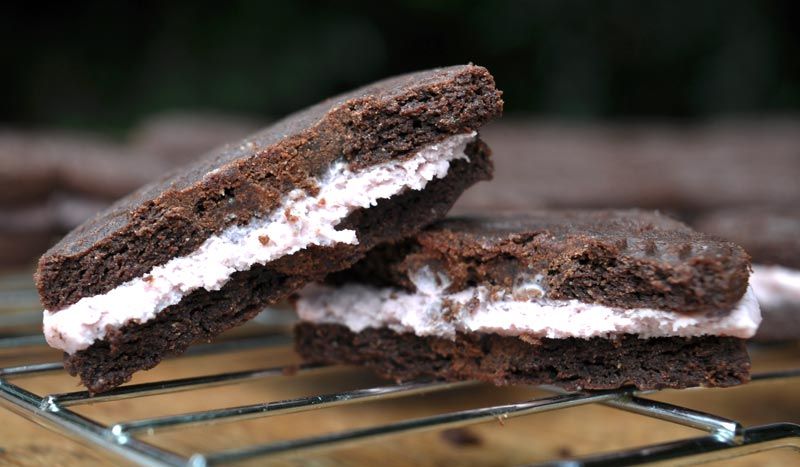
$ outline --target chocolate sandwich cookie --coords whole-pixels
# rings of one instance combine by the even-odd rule
[[[286,297],[308,282],[353,264],[372,246],[410,235],[444,215],[465,188],[492,175],[487,148],[476,135],[478,127],[501,113],[503,101],[487,69],[467,64],[399,76],[338,96],[295,114],[242,141],[214,151],[196,163],[134,193],[70,233],[40,259],[36,280],[45,310],[44,331],[50,344],[67,352],[65,364],[93,392],[104,391],[128,380],[133,372],[155,366],[165,355],[181,352],[194,342],[204,341],[253,317],[264,305]]]
[[[559,125],[503,119],[486,127],[481,133],[492,145],[496,169],[493,183],[479,186],[465,194],[456,205],[455,213],[482,212],[489,209],[574,208],[640,208],[657,209],[680,215],[687,220],[707,209],[756,203],[800,203],[800,162],[800,121],[746,121],[690,126],[648,125]]]
[[[753,258],[751,283],[763,313],[763,321],[754,339],[762,341],[800,340],[800,209],[790,207],[760,206],[714,211],[697,219],[694,226],[698,229],[741,244]]]
[[[143,153],[150,154],[175,165],[182,165],[195,160],[200,156],[220,145],[241,139],[263,127],[256,122],[242,117],[209,113],[177,113],[158,114],[148,118],[132,130],[129,140],[132,148]]]
[[[76,227],[101,210],[108,206],[109,202],[105,200],[99,200],[63,194],[55,194],[46,200],[32,205],[24,205],[18,208],[0,207],[0,269],[22,266],[30,266],[61,237],[70,230]]]
[[[0,232],[14,232],[18,233],[33,232],[61,232],[61,235],[78,226],[110,204],[108,201],[59,193],[52,196],[44,202],[31,205],[26,205],[16,208],[0,208]],[[41,255],[45,251],[40,251],[37,257]]]
[[[21,203],[31,203],[43,200],[53,191],[57,178],[56,162],[53,158],[40,155],[33,149],[32,139],[25,134],[7,129],[2,129],[0,133],[0,208],[7,209],[16,206]]]
[[[759,308],[748,285],[750,259],[741,247],[700,234],[683,224],[656,213],[633,211],[545,211],[493,218],[455,218],[439,222],[409,240],[380,246],[349,270],[333,274],[326,285],[310,285],[294,301],[302,322],[295,327],[297,352],[310,361],[364,364],[385,376],[401,380],[429,377],[451,380],[476,379],[499,384],[555,384],[570,389],[607,389],[630,385],[645,389],[736,385],[749,380],[749,360],[744,340],[752,336],[760,321]]]
[[[10,271],[19,272],[18,268],[31,267],[35,258],[43,252],[56,241],[58,237],[52,231],[35,231],[29,232],[7,231],[0,231],[0,271]]]
[[[0,207],[18,208],[22,205],[28,205],[42,202],[55,192],[68,193],[101,199],[113,200],[162,175],[168,167],[165,163],[147,154],[134,151],[96,136],[52,131],[18,131],[8,129],[0,131]]]
[[[0,207],[0,270],[15,268],[21,266],[31,266],[37,257],[47,250],[59,237],[54,213],[48,204],[41,204],[14,209],[6,207]]]
[[[23,131],[7,129],[0,131],[0,239],[5,247],[0,250],[0,268],[32,263],[62,236],[119,197],[164,173],[167,165],[155,158],[92,135],[50,131]]]

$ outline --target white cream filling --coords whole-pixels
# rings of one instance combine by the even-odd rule
[[[256,264],[263,264],[313,245],[328,246],[338,243],[358,244],[355,230],[337,230],[336,226],[354,210],[374,206],[378,200],[392,197],[406,189],[421,190],[432,180],[446,176],[452,160],[468,158],[464,152],[468,144],[477,137],[474,133],[455,135],[439,143],[425,147],[406,160],[394,160],[353,172],[343,163],[334,164],[327,175],[318,180],[319,192],[313,196],[299,189],[289,193],[278,208],[266,219],[254,219],[244,226],[233,226],[209,238],[194,253],[173,259],[163,265],[155,267],[145,275],[125,283],[104,294],[84,298],[72,305],[57,312],[44,311],[44,333],[49,344],[70,353],[84,349],[105,336],[107,327],[118,328],[131,321],[144,322],[154,318],[160,311],[179,302],[187,294],[200,288],[210,291],[219,290],[234,272],[247,270]]]
[[[523,283],[510,292],[492,293],[483,285],[452,293],[444,292],[449,283],[446,277],[432,274],[429,269],[424,268],[412,279],[417,288],[416,294],[389,288],[378,288],[357,284],[350,284],[336,288],[318,285],[312,285],[303,290],[296,306],[300,318],[306,322],[342,324],[357,333],[367,328],[389,328],[397,332],[407,332],[422,336],[453,338],[457,332],[478,332],[541,338],[585,338],[635,334],[642,338],[669,336],[684,337],[710,335],[748,338],[754,335],[761,320],[760,310],[752,288],[748,287],[746,294],[731,312],[720,316],[716,314],[686,314],[644,308],[624,309],[580,302],[576,300],[552,300],[543,298],[543,292],[536,279]],[[453,314],[447,302],[456,305],[457,312]]]
[[[753,272],[750,278],[750,283],[762,307],[767,308],[775,308],[790,305],[800,305],[800,270],[770,265],[753,265]]]

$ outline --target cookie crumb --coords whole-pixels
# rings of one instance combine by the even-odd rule
[[[519,334],[519,339],[533,346],[542,346],[542,339],[531,334],[521,334],[520,336]]]
[[[296,365],[288,365],[282,368],[282,375],[285,376],[295,376],[299,371],[299,365],[294,364]]]
[[[461,306],[457,303],[451,300],[447,299],[442,299],[442,318],[447,322],[453,322],[457,320],[460,314]]]
[[[479,446],[483,444],[481,437],[471,430],[467,428],[455,428],[451,429],[443,430],[440,434],[443,440],[456,447]]]
[[[261,235],[257,237],[259,241],[263,246],[267,246],[270,241],[270,238],[266,235]]]
[[[570,458],[574,456],[573,452],[571,448],[567,446],[562,446],[557,449],[556,453],[559,458]]]

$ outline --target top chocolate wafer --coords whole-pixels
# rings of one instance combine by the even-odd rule
[[[255,135],[212,152],[191,167],[176,172],[124,198],[68,235],[40,259],[36,282],[44,305],[49,310],[58,310],[84,297],[103,293],[176,256],[186,254],[198,248],[206,238],[233,224],[246,224],[252,217],[272,212],[286,194],[295,189],[314,190],[314,180],[323,175],[335,161],[343,160],[353,170],[408,156],[422,146],[435,143],[451,135],[473,131],[501,111],[502,101],[489,72],[480,66],[464,65],[409,74],[382,81],[333,98],[289,116]]]
[[[353,278],[414,288],[407,275],[433,263],[450,279],[450,290],[458,291],[472,283],[488,283],[509,288],[520,275],[541,275],[541,283],[551,299],[573,299],[624,308],[648,307],[686,313],[730,310],[747,291],[750,258],[740,246],[697,232],[680,222],[654,212],[634,210],[550,210],[486,218],[478,217],[445,219],[400,246],[380,247],[355,267],[332,278],[340,282]]]

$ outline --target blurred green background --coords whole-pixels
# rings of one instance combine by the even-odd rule
[[[389,75],[423,68],[471,61],[489,67],[506,94],[507,112],[570,119],[706,118],[723,114],[793,113],[800,107],[800,2],[729,0],[693,1],[416,1],[396,2],[268,2],[246,1],[212,2],[99,2],[5,5],[0,20],[3,104],[0,108],[1,123],[19,126],[62,126],[121,131],[148,114],[175,109],[216,110],[267,118],[280,116],[338,92]]]

